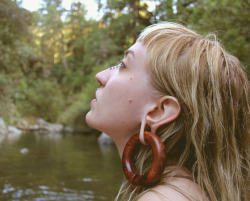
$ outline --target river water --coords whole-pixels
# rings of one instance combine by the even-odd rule
[[[103,146],[99,146],[97,142],[97,135],[90,135],[85,136],[81,135],[63,134],[45,134],[26,133],[16,136],[10,136],[3,139],[0,143],[0,201],[52,201],[56,200],[65,201],[101,201],[105,200],[109,201],[113,200],[123,179],[123,175],[121,165],[121,161],[119,157],[115,146],[109,145]]]

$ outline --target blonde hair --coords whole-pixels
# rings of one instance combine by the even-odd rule
[[[247,200],[247,183],[249,179],[249,146],[250,142],[249,131],[249,83],[238,59],[225,51],[221,46],[214,35],[204,37],[192,31],[181,25],[173,23],[162,23],[149,26],[142,32],[136,42],[141,42],[147,47],[147,66],[151,80],[152,85],[159,94],[164,95],[170,95],[175,97],[179,100],[182,111],[179,117],[174,121],[167,125],[162,126],[157,133],[165,144],[167,155],[171,156],[174,150],[178,149],[178,162],[177,167],[186,167],[191,171],[195,180],[206,194],[209,200],[217,201],[236,200],[234,201]],[[122,200],[136,200],[149,189],[132,186],[129,182],[125,181],[120,190],[117,200],[121,197]],[[150,160],[152,153],[150,149],[142,147],[136,157],[136,166],[141,174],[147,172],[151,165]]]

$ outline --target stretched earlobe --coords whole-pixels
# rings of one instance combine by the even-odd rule
[[[173,121],[179,116],[181,111],[181,107],[177,98],[170,96],[164,96],[160,98],[158,103],[157,106],[146,115],[146,124],[148,124],[151,128],[151,132],[156,133],[157,129],[163,125],[169,123]]]

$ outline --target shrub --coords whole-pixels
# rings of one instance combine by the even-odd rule
[[[26,83],[22,82],[20,82],[20,93],[17,98],[19,103],[18,105],[21,112],[24,116],[34,116],[39,117],[51,122],[56,122],[59,115],[63,109],[64,103],[64,99],[62,95],[60,86],[59,86],[55,80],[49,80],[40,79],[36,80],[33,80]]]

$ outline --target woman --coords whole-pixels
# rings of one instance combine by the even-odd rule
[[[100,84],[100,88],[96,92],[96,98],[91,103],[91,108],[86,117],[86,121],[90,126],[108,134],[114,141],[123,160],[123,167],[127,178],[124,182],[116,199],[121,200],[135,200],[144,201],[173,200],[177,201],[192,200],[214,200],[218,201],[235,200],[247,200],[247,183],[249,176],[249,87],[247,78],[243,71],[237,58],[227,53],[220,45],[218,41],[204,37],[180,25],[172,23],[160,23],[148,27],[142,32],[134,45],[127,50],[125,56],[119,65],[98,73],[95,78]],[[155,138],[157,143],[163,142],[163,152],[158,153],[150,143]],[[140,142],[140,146],[135,148],[130,146],[133,142],[135,135]],[[134,161],[135,170],[125,166],[132,161]],[[147,180],[150,176],[153,181]],[[159,153],[164,157],[158,157]],[[139,173],[134,174],[133,170]]]

